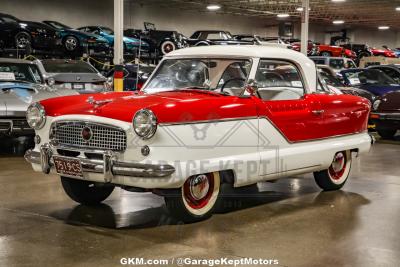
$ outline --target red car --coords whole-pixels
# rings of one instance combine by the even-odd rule
[[[375,56],[381,56],[393,58],[397,58],[396,53],[394,51],[382,48],[383,49],[374,48],[372,48],[370,49],[374,57]]]
[[[307,55],[310,56],[315,56],[319,55],[319,51],[318,46],[313,43],[314,42],[309,41],[308,44]],[[291,48],[296,51],[299,52],[301,51],[301,46],[300,42],[296,41],[297,42],[289,43],[291,44]]]
[[[356,53],[348,49],[343,48],[343,47],[327,45],[325,44],[320,44],[318,45],[319,51],[321,56],[334,57],[342,57],[355,58],[357,57]]]
[[[36,147],[24,155],[35,171],[61,175],[61,183],[68,196],[76,202],[88,205],[95,205],[106,199],[116,187],[135,192],[150,192],[162,196],[170,213],[183,222],[199,221],[210,217],[218,205],[223,186],[242,187],[276,179],[308,173],[313,173],[317,185],[324,190],[339,190],[348,179],[353,158],[368,152],[373,141],[366,130],[371,103],[366,99],[351,95],[335,95],[318,80],[316,66],[311,60],[302,54],[289,49],[261,46],[220,46],[216,45],[175,50],[165,56],[141,90],[137,92],[113,92],[51,99],[32,104],[27,111],[27,121],[36,133]]]

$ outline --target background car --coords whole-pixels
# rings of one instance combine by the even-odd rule
[[[329,88],[333,87],[334,88],[340,90],[341,93],[346,94],[360,96],[365,98],[369,100],[371,104],[371,106],[376,97],[375,95],[368,91],[363,89],[349,86],[346,86],[346,84],[336,76],[336,72],[330,66],[324,65],[317,65],[317,69],[318,71],[319,77],[328,87]]]
[[[335,46],[323,44],[315,44],[317,45],[319,50],[319,54],[322,56],[329,57],[342,57],[357,58],[356,53],[350,50],[339,46]]]
[[[351,86],[367,90],[375,95],[380,96],[391,91],[400,90],[400,85],[394,80],[382,71],[377,69],[347,69],[349,70],[344,70],[340,72],[343,78],[344,83],[348,86]]]
[[[193,33],[189,39],[187,41],[190,46],[196,46],[219,45],[251,45],[255,43],[252,41],[247,41],[235,40],[230,32],[226,31],[216,30],[200,30],[202,31],[197,31]]]
[[[384,48],[371,48],[372,55],[375,56],[381,56],[393,58],[397,58],[397,56],[395,52],[391,50]]]
[[[82,32],[90,33],[104,37],[108,42],[111,47],[113,47],[114,43],[114,31],[111,29],[107,27],[99,26],[86,26],[78,28],[79,31],[84,31]],[[139,50],[139,48],[145,53],[149,51],[149,44],[144,41],[140,41],[139,39],[135,38],[123,37],[124,47],[125,52],[137,54]]]
[[[368,57],[373,55],[371,48],[368,45],[364,44],[358,44],[349,43],[345,44],[341,44],[340,46],[346,49],[348,49],[354,52],[355,52],[357,59],[359,60],[364,57]]]
[[[127,29],[123,32],[125,36],[143,40],[144,41],[149,44],[149,52],[154,53],[158,55],[164,55],[172,51],[183,48],[188,46],[187,42],[187,38],[182,34],[176,31],[156,30],[154,24],[150,23],[144,23],[145,29],[144,31],[136,29]]]
[[[146,65],[130,64],[126,64],[123,66],[124,78],[124,91],[131,91],[140,90],[151,74],[154,70],[155,66]],[[114,75],[114,68],[107,73],[106,77],[112,80],[112,79]]]
[[[27,21],[23,21],[13,16],[6,14],[0,13],[0,48],[7,48],[28,49],[32,48],[39,49],[47,49],[51,50],[56,46],[59,35],[55,29],[49,26],[42,23]]]
[[[400,84],[400,65],[392,64],[394,65],[374,65],[367,67],[370,69],[375,69],[380,70],[393,79],[395,82]]]
[[[278,37],[268,38],[264,38],[257,35],[250,35],[243,34],[239,35],[234,35],[233,38],[237,40],[253,42],[254,44],[268,46],[276,47],[287,48],[291,49],[291,45],[285,42],[281,39]]]
[[[319,49],[317,45],[311,41],[308,41],[307,55],[310,56],[317,56],[320,54]],[[289,39],[288,41],[291,45],[293,50],[300,52],[301,50],[301,44],[299,39]]]
[[[44,75],[45,79],[50,83],[54,83],[54,88],[74,90],[82,94],[87,93],[94,93],[108,91],[111,89],[108,81],[98,70],[88,63],[83,61],[74,60],[52,59],[45,59],[40,61],[38,60],[35,61],[40,70]]]
[[[386,139],[390,139],[394,137],[396,133],[400,128],[400,91],[394,91],[383,95],[375,100],[371,114],[370,119],[374,122],[376,126],[376,130],[380,136]]]
[[[349,59],[350,58],[336,57],[330,57],[314,56],[310,56],[310,59],[314,61],[317,65],[326,65],[330,67],[334,70],[336,74],[341,72],[340,71],[342,70],[352,68],[356,68],[356,65],[353,60]]]
[[[34,131],[28,124],[26,118],[26,112],[29,105],[34,102],[54,97],[78,94],[71,90],[59,90],[49,87],[45,82],[40,70],[34,62],[24,60],[0,58],[0,108],[0,136],[20,136],[33,135]]]
[[[59,31],[62,47],[68,52],[85,52],[85,47],[96,52],[109,52],[110,46],[107,40],[101,36],[89,33],[82,32],[74,29],[66,25],[56,21],[51,21],[47,20],[42,22],[50,26]]]

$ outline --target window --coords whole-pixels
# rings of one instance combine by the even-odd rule
[[[97,73],[97,71],[89,64],[85,62],[81,61],[53,61],[49,60],[51,61],[43,61],[43,66],[48,73]]]
[[[12,75],[2,75],[7,78],[3,80],[1,80],[17,81],[33,83],[42,83],[42,78],[40,73],[39,70],[36,65],[30,64],[25,64],[5,63],[0,63],[0,73],[8,73]]]
[[[168,59],[163,61],[149,82],[144,91],[150,93],[183,89],[188,90],[190,89],[213,90],[220,92],[222,87],[227,90],[226,93],[237,95],[236,92],[228,91],[228,89],[241,87],[241,91],[247,79],[251,68],[251,61],[244,59]]]
[[[259,89],[259,94],[263,100],[285,100],[300,99],[304,94],[304,88],[302,80],[297,68],[292,64],[288,62],[279,61],[271,60],[261,60],[256,73],[255,81],[257,82]]]
[[[390,77],[395,81],[397,82],[395,83],[400,83],[400,73],[397,71],[391,68],[381,67],[383,68],[376,68],[382,71]]]

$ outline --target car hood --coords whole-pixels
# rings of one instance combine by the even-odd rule
[[[107,81],[105,77],[96,73],[61,73],[57,74],[55,73],[51,73],[50,72],[49,77],[55,78],[53,79],[57,82],[64,83],[88,83],[103,82]]]
[[[107,40],[101,36],[95,34],[83,32],[75,29],[63,29],[62,31],[66,32],[64,33],[69,33],[77,35],[83,37],[88,38],[92,38],[102,42],[107,42]]]
[[[157,117],[158,123],[182,123],[194,121],[204,121],[216,119],[248,117],[257,116],[256,107],[252,98],[243,99],[233,96],[226,96],[212,92],[206,92],[199,90],[181,90],[150,94],[128,92],[116,93],[103,93],[90,95],[72,96],[62,99],[58,98],[41,101],[41,104],[46,108],[46,113],[50,116],[75,115],[94,115],[123,121],[127,122],[131,122],[136,112],[142,109],[150,109]],[[90,96],[98,103],[98,105],[87,103]],[[70,105],[65,105],[66,101]]]
[[[51,98],[62,96],[72,95],[77,93],[71,90],[56,90],[44,85],[36,84],[14,83],[0,83],[0,114],[3,116],[24,116],[28,106],[32,103],[46,99]]]
[[[381,102],[381,103],[378,108],[378,111],[383,112],[400,112],[400,91],[392,91],[394,92],[390,92],[384,95],[380,98]]]

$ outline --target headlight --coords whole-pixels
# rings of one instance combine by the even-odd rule
[[[26,115],[27,121],[30,127],[36,130],[42,129],[45,124],[46,120],[46,115],[43,106],[38,103],[33,103],[28,107]]]
[[[153,112],[151,110],[143,109],[138,111],[137,111],[133,119],[133,128],[136,134],[142,138],[144,139],[148,139],[152,137],[155,133],[157,129],[157,119]]]
[[[378,110],[380,103],[381,105],[381,100],[376,100],[373,104],[373,110]]]

